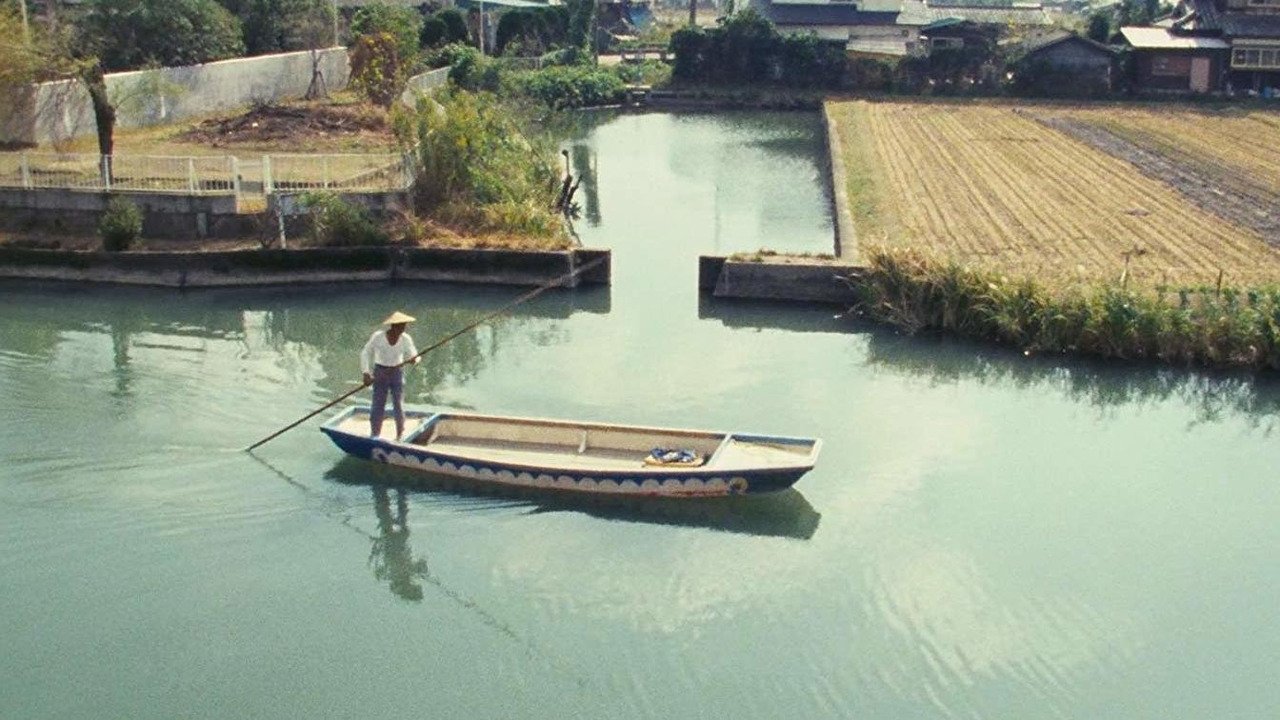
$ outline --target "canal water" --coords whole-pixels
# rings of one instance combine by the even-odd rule
[[[544,295],[512,316],[449,344],[410,376],[408,392],[417,404],[492,412],[820,436],[826,444],[818,467],[785,495],[729,502],[599,504],[406,486],[413,475],[344,458],[310,423],[248,456],[239,449],[353,386],[359,347],[379,318],[399,307],[423,319],[411,330],[420,346],[511,299],[516,290],[402,285],[188,292],[2,284],[0,298],[0,718],[1012,718],[1259,718],[1280,716],[1280,562],[1280,385],[1276,381],[1028,357],[969,345],[898,337],[816,309],[713,302],[695,292],[697,253],[776,247],[822,251],[831,238],[816,120],[799,114],[603,116],[570,154],[594,173],[579,225],[585,242],[615,248],[613,288]]]

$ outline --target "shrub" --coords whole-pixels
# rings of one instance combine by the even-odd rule
[[[425,60],[428,65],[435,68],[444,67],[455,67],[464,61],[474,63],[479,59],[480,54],[477,49],[461,42],[451,42],[440,47],[434,51],[426,55]]]
[[[311,234],[314,243],[320,246],[331,247],[369,246],[386,245],[389,241],[389,237],[374,220],[368,210],[361,206],[347,202],[335,194],[327,193],[309,193],[303,196],[302,203],[308,210],[311,223]]]
[[[127,250],[140,239],[143,225],[143,214],[133,202],[122,196],[114,196],[110,200],[98,226],[104,250],[115,252]]]
[[[517,76],[514,82],[517,90],[555,109],[561,109],[614,104],[620,103],[625,93],[625,82],[616,74],[607,70],[586,66],[567,66],[550,68]]]
[[[418,209],[449,223],[465,225],[475,229],[535,234],[558,232],[559,224],[552,211],[558,184],[551,143],[544,138],[526,133],[517,120],[518,115],[491,95],[450,89],[431,98],[422,98],[418,107],[419,172],[417,186]]]
[[[371,35],[361,35],[350,50],[351,83],[355,90],[370,101],[383,107],[389,107],[400,94],[407,79],[407,69],[397,48],[395,39],[387,32]]]
[[[400,58],[407,63],[418,54],[423,19],[421,15],[416,9],[404,6],[376,2],[361,7],[352,18],[351,30],[357,37],[386,34],[391,36]]]

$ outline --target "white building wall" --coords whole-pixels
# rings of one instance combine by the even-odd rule
[[[303,97],[311,81],[312,67],[311,52],[298,52],[221,61],[199,65],[110,74],[106,78],[108,91],[117,108],[117,125],[123,128],[157,125],[241,107],[257,102],[270,102]],[[59,81],[36,85],[11,95],[10,102],[0,105],[0,143],[46,144],[94,134],[95,123],[87,90],[80,81]],[[346,48],[336,47],[320,50],[320,66],[329,91],[345,89],[350,76]]]

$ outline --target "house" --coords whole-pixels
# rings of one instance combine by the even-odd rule
[[[1135,61],[1135,84],[1142,90],[1208,93],[1241,91],[1273,96],[1280,87],[1280,0],[1181,0],[1168,20],[1151,27],[1127,27],[1120,29],[1124,40],[1132,48]]]
[[[820,39],[845,43],[846,50],[852,54],[897,58],[922,54],[924,49],[920,39],[920,30],[924,23],[901,17],[901,3],[896,0],[753,0],[752,7],[775,24],[779,32],[790,34],[812,33]]]
[[[1036,66],[1048,72],[1071,77],[1074,83],[1111,89],[1116,52],[1108,46],[1069,32],[1055,32],[1029,40],[1022,46],[1022,62]]]
[[[1132,48],[1134,61],[1134,85],[1138,90],[1160,92],[1200,93],[1221,92],[1224,87],[1223,80],[1230,44],[1221,37],[1179,34],[1165,27],[1123,27],[1120,33],[1128,46]]]
[[[927,55],[933,41],[940,47],[957,47],[967,36],[977,40],[983,33],[974,31],[975,27],[994,28],[1023,25],[1038,26],[1053,22],[1038,2],[1015,2],[1011,0],[940,0],[751,0],[751,6],[775,24],[781,33],[812,33],[821,39],[844,42],[850,55],[895,58]]]

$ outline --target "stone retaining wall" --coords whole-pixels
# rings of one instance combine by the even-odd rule
[[[610,253],[606,250],[539,251],[459,250],[384,247],[206,252],[77,252],[0,247],[0,278],[114,283],[189,288],[350,281],[422,280],[511,285],[540,285],[551,282],[598,258],[605,258],[601,265],[565,281],[561,287],[610,283]]]

